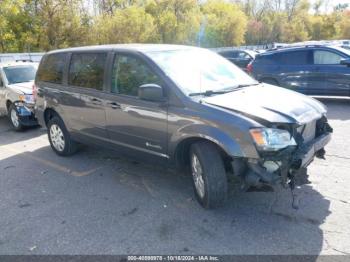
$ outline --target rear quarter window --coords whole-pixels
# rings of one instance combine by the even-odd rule
[[[251,58],[249,54],[245,52],[239,52],[238,54],[238,58],[243,59],[247,59]]]
[[[311,64],[311,55],[312,55],[311,51],[305,50],[299,50],[297,51],[291,51],[280,53],[278,54],[278,58],[277,60],[283,65],[302,65]]]
[[[276,64],[276,59],[275,54],[271,54],[267,55],[258,55],[255,60],[256,62],[257,63],[263,65],[272,65]]]
[[[230,58],[236,58],[237,56],[237,52],[235,51],[222,51],[224,52],[220,52],[219,54],[225,57]]]
[[[107,57],[107,53],[74,53],[72,56],[70,65],[69,69],[69,73],[68,84],[74,86],[89,88],[99,90],[103,90],[104,75],[106,59]]]
[[[48,55],[43,58],[41,62],[37,73],[37,77],[38,81],[48,82],[58,84],[62,84],[64,68],[67,54],[63,53],[61,54],[54,54]]]

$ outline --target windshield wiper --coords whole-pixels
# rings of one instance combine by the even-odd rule
[[[244,84],[240,84],[236,86],[232,87],[235,88],[239,88],[237,89],[251,86],[255,86],[261,84],[258,82],[256,83]]]
[[[201,95],[206,96],[210,96],[216,94],[222,94],[227,93],[232,91],[228,90],[221,90],[215,91],[211,90],[207,90],[204,92],[190,93],[189,96],[197,96]]]
[[[201,95],[205,96],[209,96],[217,94],[223,94],[235,91],[245,87],[258,85],[261,84],[257,82],[257,83],[244,84],[240,84],[235,86],[227,87],[226,88],[214,91],[215,90],[207,90],[204,92],[202,92],[190,93],[189,96],[197,96]]]

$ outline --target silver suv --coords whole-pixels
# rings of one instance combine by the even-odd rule
[[[19,62],[11,62],[9,63],[0,63],[0,115],[3,114],[8,115],[14,129],[18,131],[23,129],[26,126],[38,125],[33,112],[34,108],[34,99],[32,93],[34,80],[38,65],[37,63]]]

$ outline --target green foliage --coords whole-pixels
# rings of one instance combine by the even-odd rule
[[[87,26],[82,23],[83,14],[81,10],[79,9],[81,0],[40,0],[36,6],[38,30],[39,35],[38,46],[42,49],[47,50],[79,45],[83,44],[88,31]]]
[[[154,17],[158,41],[162,43],[191,44],[195,43],[200,24],[201,15],[199,6],[196,0],[162,0],[160,1],[150,1],[146,7],[146,11]]]
[[[146,42],[152,42],[155,38],[155,30],[154,19],[150,14],[146,13],[144,8],[133,6],[122,9],[116,10],[112,15],[104,14],[97,17],[94,21],[92,34],[90,35],[92,43],[97,44],[120,43],[130,43],[135,42],[139,43]]]
[[[321,14],[321,8],[325,1],[321,0],[313,1],[313,14],[311,10],[310,2],[305,0],[260,0],[264,3],[260,7],[257,5],[253,5],[254,1],[247,0],[243,8],[249,10],[250,18],[246,35],[246,44],[264,44],[274,42],[296,42],[308,40],[326,40],[346,38],[347,23],[348,24],[345,7],[337,7],[334,12],[326,13]]]
[[[210,47],[221,46],[232,46],[239,45],[244,43],[244,35],[246,31],[247,23],[247,17],[238,5],[232,4],[225,1],[215,0],[208,0],[202,7],[202,11],[205,18],[206,27],[206,31],[205,45]]]
[[[338,24],[337,23],[338,29],[338,38],[343,39],[350,39],[350,12],[349,10],[346,10],[342,11]]]
[[[194,45],[198,43],[207,47],[230,46],[245,44],[264,44],[274,42],[291,42],[309,40],[350,39],[350,12],[347,5],[338,5],[333,10],[323,11],[326,0],[309,1],[305,0],[0,0],[0,52],[16,52],[43,51],[67,47],[94,44],[125,43],[140,42],[187,44]]]
[[[8,50],[11,51],[16,50],[16,35],[14,31],[16,30],[16,26],[11,25],[11,18],[15,17],[19,17],[18,16],[24,3],[24,1],[10,0],[3,0],[1,1],[0,2],[0,51],[3,52]]]

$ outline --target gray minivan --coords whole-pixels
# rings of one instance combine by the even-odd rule
[[[294,92],[266,84],[259,83],[225,59],[211,51],[194,47],[170,45],[129,45],[94,46],[66,49],[49,52],[42,59],[36,77],[34,91],[36,102],[36,115],[41,125],[47,126],[49,140],[52,148],[58,155],[66,156],[76,152],[77,143],[96,144],[140,156],[160,159],[186,169],[192,175],[195,194],[200,204],[206,208],[213,208],[222,204],[226,198],[228,189],[227,174],[232,173],[241,179],[244,187],[279,184],[288,185],[293,189],[295,179],[301,169],[309,165],[315,156],[321,158],[325,155],[324,147],[330,140],[332,130],[327,121],[325,106],[313,99]]]

